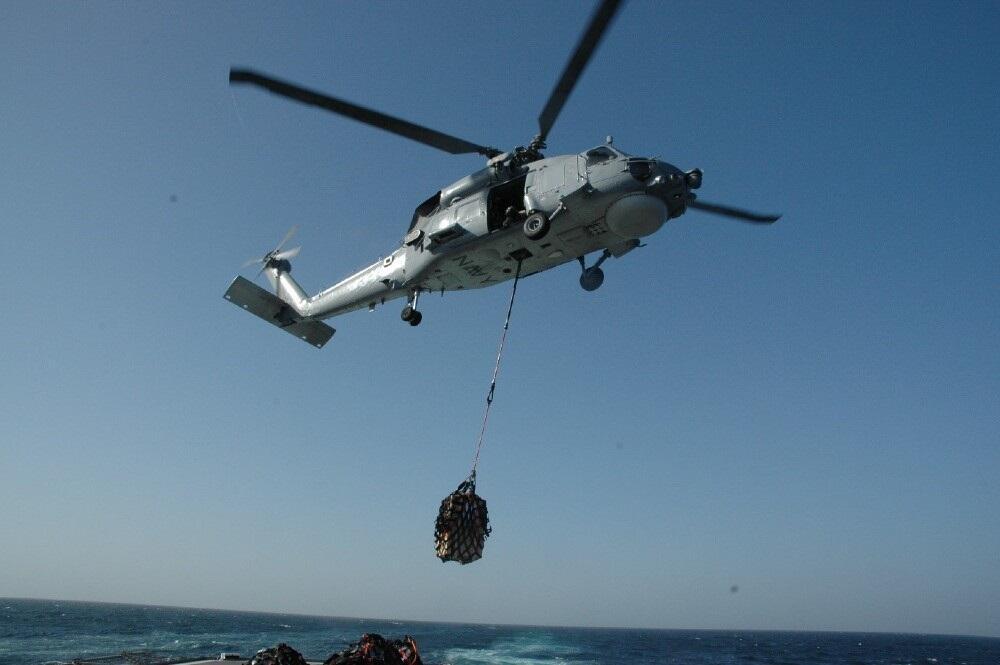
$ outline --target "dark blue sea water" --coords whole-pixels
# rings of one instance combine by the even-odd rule
[[[910,664],[1000,665],[1000,639],[928,635],[730,631],[583,629],[411,622],[56,601],[0,599],[0,665],[52,664],[126,651],[153,651],[170,658],[216,656],[221,652],[238,652],[247,658],[260,648],[286,642],[311,659],[321,660],[370,631],[389,637],[413,635],[427,664],[475,665],[491,663],[504,665],[625,663],[635,665],[667,663],[716,664],[835,664],[839,665]]]

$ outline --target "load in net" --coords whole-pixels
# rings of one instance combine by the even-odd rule
[[[441,504],[435,526],[435,548],[437,556],[444,562],[456,561],[463,565],[482,558],[486,538],[491,534],[486,501],[475,493],[475,471],[468,479],[462,482],[454,492],[445,497]]]

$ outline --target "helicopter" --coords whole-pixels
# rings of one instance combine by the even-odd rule
[[[601,266],[609,257],[619,258],[642,246],[640,239],[655,233],[668,221],[692,209],[755,224],[771,224],[781,217],[699,200],[695,191],[703,184],[701,169],[684,170],[658,159],[631,155],[614,147],[612,139],[581,153],[546,157],[542,152],[552,127],[621,4],[621,0],[601,0],[539,117],[539,131],[528,144],[505,151],[475,143],[248,69],[230,69],[229,84],[248,85],[367,124],[451,154],[478,153],[487,159],[485,167],[443,188],[416,207],[401,245],[383,258],[310,297],[291,276],[291,261],[302,248],[283,249],[295,231],[295,226],[273,250],[243,266],[258,264],[273,288],[272,293],[237,275],[224,298],[320,349],[336,331],[322,320],[367,307],[370,311],[391,300],[406,298],[400,317],[411,326],[419,326],[423,315],[417,308],[421,293],[484,288],[576,261],[581,265],[580,284],[587,292],[599,288],[605,279]],[[600,255],[588,266],[586,256],[599,251]]]

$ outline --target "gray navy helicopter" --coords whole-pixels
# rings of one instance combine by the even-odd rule
[[[480,145],[250,70],[230,69],[230,84],[250,84],[303,103],[325,109],[452,154],[478,153],[487,159],[486,167],[445,187],[417,206],[401,245],[386,257],[310,297],[292,277],[290,261],[301,248],[282,249],[295,231],[294,227],[276,248],[245,265],[259,264],[274,290],[273,294],[238,275],[224,295],[228,300],[317,347],[322,347],[336,331],[321,320],[363,308],[373,309],[392,299],[407,299],[400,318],[414,327],[423,319],[417,303],[421,293],[483,288],[576,261],[581,265],[580,285],[590,292],[600,287],[605,277],[600,266],[610,257],[618,258],[641,246],[639,239],[658,231],[665,222],[693,209],[756,224],[770,224],[780,218],[699,200],[694,192],[703,183],[700,169],[685,171],[663,161],[630,155],[616,148],[610,141],[579,154],[545,157],[542,153],[550,130],[619,7],[621,0],[602,0],[539,117],[539,131],[529,144],[506,151]],[[586,255],[600,251],[599,257],[588,267]]]

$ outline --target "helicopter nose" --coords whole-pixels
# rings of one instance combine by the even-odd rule
[[[646,189],[647,193],[657,197],[667,205],[669,218],[675,218],[684,213],[691,189],[699,187],[701,183],[701,171],[696,169],[690,173],[685,173],[675,166],[661,161],[657,163],[658,173],[649,183]]]
[[[682,188],[687,184],[686,174],[674,165],[661,161],[657,161],[657,175],[649,185],[672,190]]]

